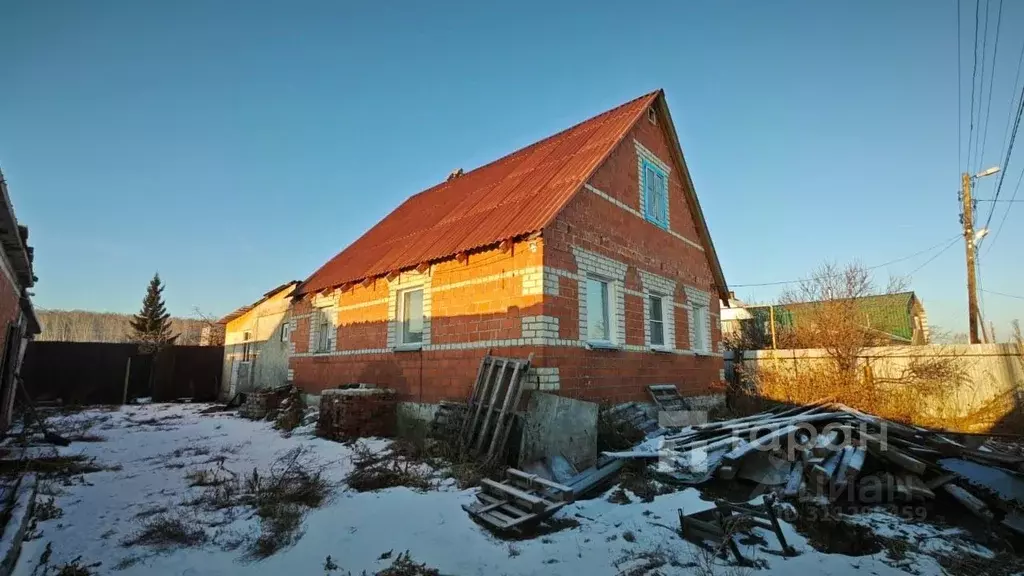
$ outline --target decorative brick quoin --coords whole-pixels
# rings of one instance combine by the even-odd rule
[[[615,402],[647,399],[646,385],[674,383],[685,396],[720,394],[723,364],[718,301],[727,299],[728,289],[682,153],[663,92],[658,89],[477,169],[453,172],[446,181],[413,196],[298,286],[291,313],[289,379],[307,394],[348,383],[368,383],[394,390],[401,401],[464,400],[469,394],[483,353],[520,358],[534,353],[528,387],[581,399]]]

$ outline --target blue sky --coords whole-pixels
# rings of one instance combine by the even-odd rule
[[[173,314],[224,314],[288,279],[302,279],[410,195],[439,181],[456,167],[472,168],[652,89],[664,88],[728,282],[739,285],[800,278],[825,259],[881,264],[942,243],[959,233],[957,191],[966,156],[975,4],[962,0],[961,100],[958,104],[956,3],[951,0],[891,2],[669,2],[637,8],[618,2],[418,3],[278,2],[63,2],[56,5],[18,0],[1,4],[0,159],[20,220],[29,225],[37,254],[36,306],[133,312],[138,309],[147,281],[156,269],[165,280],[167,305]],[[1018,54],[1024,41],[1024,3],[1004,2],[987,143],[975,167],[1000,163]],[[932,323],[954,331],[966,331],[963,246],[957,243],[914,274],[912,286],[924,300]],[[1024,270],[1018,250],[1024,240],[1024,205],[1000,203],[992,226],[1013,206],[998,240],[982,249],[982,287],[1024,296]],[[1024,317],[1024,301],[984,294],[985,314],[1005,336],[1011,319]],[[876,270],[878,281],[919,268],[938,250]],[[1010,197],[1024,163],[1023,142],[1008,171],[1002,198]],[[741,299],[770,301],[780,286],[735,288]],[[997,1],[991,1],[988,69],[991,73]],[[991,198],[996,178],[979,181],[977,196]],[[982,219],[992,204],[978,204]]]

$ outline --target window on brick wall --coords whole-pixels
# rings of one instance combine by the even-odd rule
[[[397,314],[399,326],[398,336],[400,345],[407,346],[421,344],[423,340],[424,321],[423,300],[423,288],[416,288],[402,291],[398,293],[398,307]]]
[[[324,313],[321,313],[317,330],[317,353],[324,353],[329,352],[330,340],[330,335],[331,325],[329,320]]]
[[[711,353],[711,348],[710,327],[708,306],[703,304],[692,304],[692,319],[693,325],[692,329],[693,337],[692,350],[698,353]]]
[[[659,168],[645,159],[642,163],[643,171],[643,186],[645,218],[649,221],[663,228],[668,228],[667,193],[667,175]]]
[[[614,295],[612,285],[606,280],[601,278],[587,276],[586,308],[587,330],[587,338],[590,342],[611,344],[613,331],[612,321],[614,317],[611,303]]]
[[[249,331],[243,331],[243,338],[242,361],[247,362],[251,360],[252,351],[251,332]]]
[[[649,321],[650,343],[652,347],[665,347],[665,342],[664,297],[656,294],[651,294],[648,298],[648,315]]]

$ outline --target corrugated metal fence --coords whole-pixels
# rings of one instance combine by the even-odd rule
[[[86,342],[49,342],[31,341],[27,346],[21,373],[30,395],[37,400],[61,400],[66,404],[120,404],[126,395],[128,400],[140,397],[151,397],[156,401],[169,401],[181,398],[191,398],[197,401],[211,401],[216,399],[219,388],[223,347],[205,346],[168,346],[156,354],[141,353],[137,344]]]

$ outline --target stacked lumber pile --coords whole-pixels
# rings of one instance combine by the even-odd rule
[[[942,433],[888,421],[836,403],[826,402],[786,409],[781,408],[741,418],[686,427],[628,452],[604,452],[605,457],[624,459],[647,458],[669,478],[688,485],[718,479],[726,481],[746,480],[769,488],[783,499],[809,499],[819,504],[870,505],[885,503],[921,503],[936,500],[938,491],[961,504],[974,515],[992,521],[993,512],[985,501],[963,486],[970,486],[940,464],[941,459],[958,458],[996,467],[1015,475],[1024,471],[1024,457],[986,447],[974,450]]]

